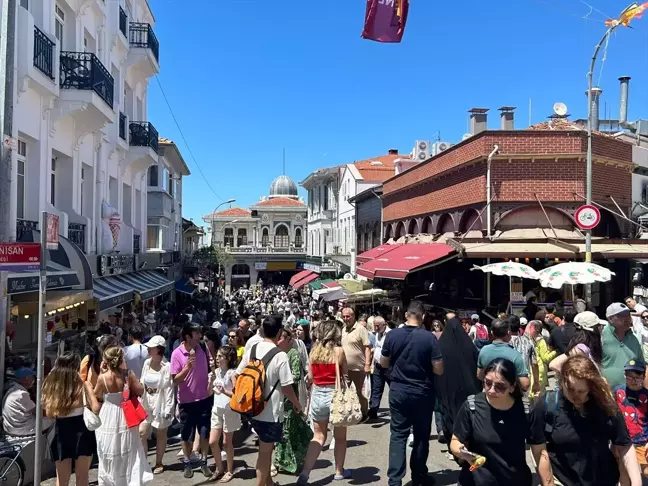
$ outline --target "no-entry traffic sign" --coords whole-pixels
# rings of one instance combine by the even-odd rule
[[[601,219],[601,215],[599,209],[592,205],[584,205],[576,210],[575,215],[575,220],[578,226],[582,229],[586,230],[590,230],[596,227],[599,223]]]
[[[38,270],[40,265],[40,243],[0,243],[0,270],[13,271]]]

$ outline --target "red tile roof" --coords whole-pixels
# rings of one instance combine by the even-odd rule
[[[251,217],[251,211],[238,207],[234,207],[215,213],[215,217]]]
[[[276,197],[258,202],[253,205],[253,207],[305,207],[306,204],[298,200],[286,197]]]
[[[383,182],[395,175],[394,161],[398,159],[407,159],[410,157],[405,154],[387,154],[356,162],[354,164],[366,182]],[[374,163],[376,162],[380,162],[380,164]]]

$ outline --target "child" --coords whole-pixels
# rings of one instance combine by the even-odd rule
[[[643,385],[646,367],[645,362],[630,360],[624,368],[626,383],[615,388],[614,395],[618,405],[625,420],[628,431],[636,452],[638,462],[644,477],[648,477],[648,461],[646,457],[648,438],[648,391]],[[621,476],[623,477],[628,474],[623,470]]]
[[[216,464],[216,470],[211,478],[212,482],[222,476],[221,483],[230,482],[233,478],[233,463],[234,457],[233,434],[241,428],[241,422],[240,415],[232,410],[229,405],[234,386],[233,377],[236,371],[237,357],[236,349],[230,346],[224,346],[217,351],[216,362],[217,367],[212,374],[211,383],[213,383],[214,402],[211,419],[210,447]],[[227,472],[223,475],[224,471],[219,444],[221,433],[223,433],[223,446],[226,452]]]

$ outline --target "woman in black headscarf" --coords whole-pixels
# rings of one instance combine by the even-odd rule
[[[476,394],[481,390],[481,385],[476,377],[478,352],[468,335],[463,328],[460,320],[456,317],[448,320],[440,339],[440,343],[444,365],[444,374],[437,377],[437,392],[443,418],[443,433],[448,443],[451,439],[456,415],[468,396]]]

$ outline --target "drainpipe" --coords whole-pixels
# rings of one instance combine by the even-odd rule
[[[490,209],[491,201],[491,165],[492,157],[499,151],[499,147],[496,143],[492,151],[488,156],[487,161],[487,182],[486,180],[487,187],[487,191],[486,195],[487,199],[487,236],[490,240],[491,236],[491,207]]]

